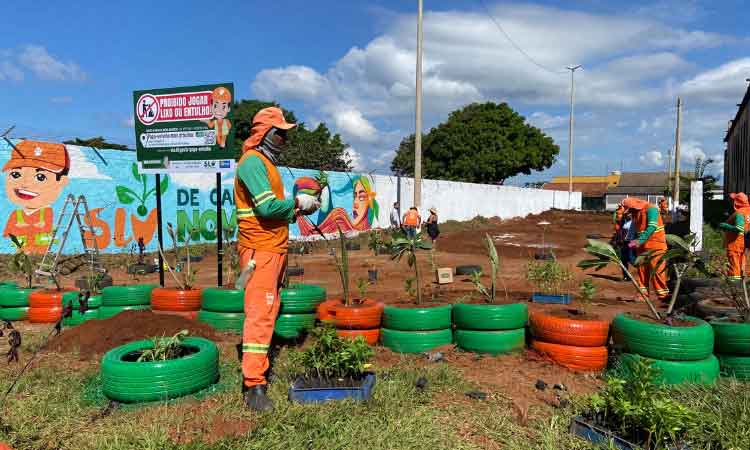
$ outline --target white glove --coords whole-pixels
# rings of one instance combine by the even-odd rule
[[[308,194],[298,194],[295,199],[295,206],[301,213],[305,215],[309,215],[317,211],[320,207],[320,201],[315,197]]]
[[[235,283],[235,290],[244,290],[253,273],[256,266],[255,260],[250,260],[247,266],[242,269],[241,273],[237,279]]]

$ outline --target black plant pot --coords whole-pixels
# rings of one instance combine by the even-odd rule
[[[371,282],[376,282],[378,278],[378,270],[376,269],[374,270],[368,270],[368,280]]]

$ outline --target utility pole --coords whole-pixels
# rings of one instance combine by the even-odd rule
[[[675,149],[674,176],[673,201],[673,221],[677,219],[677,206],[679,205],[680,183],[680,152],[681,130],[681,118],[682,102],[680,97],[677,98],[677,122],[676,126]]]
[[[574,74],[576,70],[582,67],[580,64],[575,66],[568,66],[567,69],[571,71],[570,107],[569,130],[569,148],[568,167],[569,189],[569,208],[572,195],[573,187],[573,141],[574,113],[575,93]]]
[[[421,205],[421,189],[422,175],[421,158],[422,154],[421,143],[422,117],[422,56],[423,34],[422,23],[423,25],[423,0],[418,0],[417,44],[416,65],[416,90],[415,113],[415,156],[414,179],[414,206],[418,209]]]

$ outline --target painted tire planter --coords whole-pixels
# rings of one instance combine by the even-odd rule
[[[150,310],[150,305],[134,305],[132,306],[103,306],[99,308],[98,313],[98,320],[107,319],[112,317],[120,313],[125,311],[138,310]]]
[[[309,284],[290,284],[288,288],[281,289],[280,296],[281,305],[280,312],[285,314],[304,313],[310,313],[315,312],[318,305],[326,299],[326,290],[321,286]]]
[[[202,289],[197,289],[185,290],[169,288],[157,288],[152,290],[151,295],[151,306],[154,311],[167,311],[180,312],[197,311],[201,309],[201,299]]]
[[[89,320],[94,320],[99,318],[99,313],[98,309],[90,309],[82,314],[77,310],[74,309],[70,317],[63,318],[63,322],[62,322],[64,326],[76,326],[81,324]]]
[[[7,286],[0,287],[0,307],[25,307],[29,306],[29,297],[32,292],[34,292],[34,289],[21,289],[11,286]]]
[[[62,315],[62,307],[52,308],[41,308],[29,307],[28,312],[28,321],[31,323],[55,323],[61,319]]]
[[[231,312],[218,312],[202,310],[198,312],[198,321],[206,324],[220,331],[239,333],[240,335],[243,331],[243,326],[245,317],[245,313]]]
[[[455,304],[452,309],[453,321],[457,328],[465,330],[511,330],[525,327],[528,319],[528,309],[526,304],[518,303],[504,305],[488,304]]]
[[[274,334],[285,339],[296,339],[308,330],[312,329],[315,325],[315,314],[309,313],[311,314],[281,314],[277,317],[274,328]]]
[[[646,322],[633,319],[624,314],[618,314],[614,319],[612,325],[612,332],[615,345],[622,348],[627,353],[632,353],[656,359],[675,361],[694,361],[708,358],[713,353],[714,337],[712,326],[700,319],[691,317],[686,318],[697,325],[689,327],[671,327],[666,325]]]
[[[113,286],[102,288],[102,306],[123,306],[150,305],[151,293],[156,287],[156,285],[146,284],[139,285],[119,286]]]
[[[339,329],[372,329],[380,326],[383,309],[383,305],[370,299],[367,299],[361,304],[349,306],[339,303],[329,308],[329,312],[333,319],[335,327]]]
[[[384,346],[398,353],[419,353],[427,351],[437,347],[452,344],[452,330],[448,329],[432,331],[404,331],[381,328],[381,341]]]
[[[606,345],[609,337],[609,322],[602,320],[579,320],[560,317],[536,311],[529,316],[530,333],[537,339],[548,343],[584,347],[600,347]]]
[[[372,346],[376,345],[380,337],[380,328],[374,328],[376,329],[362,330],[344,330],[340,329],[336,331],[338,336],[350,338],[354,339],[358,336],[362,336],[369,345]]]
[[[62,296],[63,305],[68,305],[66,304],[72,303],[74,310],[80,307],[80,303],[78,297],[79,292],[67,292]],[[89,298],[87,305],[89,309],[94,309],[98,308],[102,306],[102,295],[94,295]]]
[[[536,340],[532,340],[531,347],[540,353],[548,357],[556,363],[573,371],[588,372],[599,372],[606,368],[608,360],[608,352],[607,348],[603,346],[595,347],[585,347],[555,344]]]
[[[316,318],[321,321],[333,321],[334,318],[331,312],[332,308],[337,305],[341,303],[341,301],[337,299],[333,299],[324,301],[319,304],[316,309]]]
[[[45,290],[36,290],[30,293],[28,299],[30,307],[38,309],[45,308],[61,308],[63,304],[62,302],[63,296],[67,291],[62,291],[43,289]]]
[[[743,356],[750,356],[750,324],[714,320],[709,322],[714,329],[715,342],[714,351],[718,354],[725,354]]]
[[[484,353],[494,355],[513,352],[523,349],[525,345],[525,328],[520,328],[515,330],[506,330],[492,331],[484,330],[480,331],[470,330],[456,330],[454,334],[455,342],[458,347],[476,353]]]
[[[0,320],[12,321],[16,321],[27,320],[29,307],[5,307],[0,309]]]
[[[152,340],[141,340],[118,347],[107,352],[102,359],[101,370],[104,395],[113,400],[128,403],[164,400],[194,393],[209,386],[217,381],[219,376],[218,362],[219,358],[219,351],[214,343],[206,339],[195,337],[187,337],[182,345],[194,352],[178,359],[153,362],[135,362],[138,352],[153,348]]]
[[[452,305],[443,305],[443,306],[420,308],[403,308],[391,306],[386,306],[383,310],[383,328],[387,328],[392,330],[409,331],[424,331],[445,329],[451,327],[451,317]]]
[[[188,320],[197,320],[198,315],[199,311],[169,311],[155,310],[151,309],[153,313],[159,315],[167,315],[178,316],[184,318]]]
[[[693,383],[710,384],[715,382],[719,375],[720,369],[719,361],[713,354],[707,358],[702,360],[692,361],[669,361],[649,358],[645,358],[660,372],[654,380],[654,382],[662,384],[670,384]],[[618,356],[618,360],[620,364],[615,370],[627,374],[629,371],[629,365],[641,358],[639,355],[624,353]]]
[[[722,376],[734,377],[739,380],[744,381],[750,380],[750,356],[720,355],[718,355],[719,362]]]
[[[244,290],[217,288],[206,288],[202,290],[201,305],[201,309],[207,311],[226,313],[244,313]]]

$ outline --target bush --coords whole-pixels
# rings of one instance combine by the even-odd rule
[[[295,352],[292,356],[296,363],[302,366],[307,376],[316,376],[322,379],[349,378],[356,378],[362,375],[370,366],[367,362],[374,356],[374,352],[361,335],[353,339],[339,337],[333,327],[329,325],[314,329],[310,332],[314,339],[314,344],[303,351]]]

